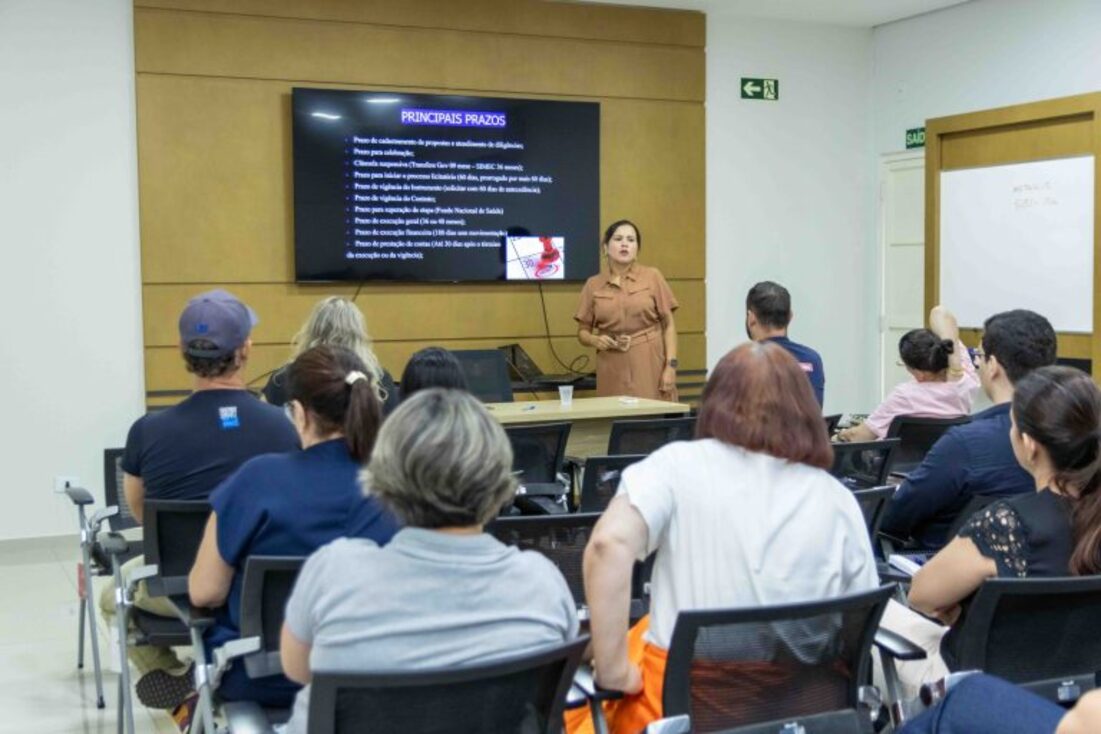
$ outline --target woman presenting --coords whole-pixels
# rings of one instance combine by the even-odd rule
[[[575,319],[579,322],[578,341],[597,350],[597,395],[602,396],[622,395],[676,401],[677,338],[673,314],[678,304],[664,277],[657,269],[639,264],[637,258],[641,245],[641,235],[637,227],[627,219],[614,222],[605,232],[601,243],[610,268],[588,279],[583,289]]]

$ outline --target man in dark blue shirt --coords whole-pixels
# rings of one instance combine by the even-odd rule
[[[225,290],[215,290],[198,295],[189,302],[179,318],[180,349],[188,371],[194,375],[194,393],[174,407],[139,418],[130,428],[122,461],[125,498],[136,520],[142,522],[144,499],[206,500],[214,489],[248,459],[266,453],[293,451],[300,446],[297,432],[282,410],[264,403],[247,391],[243,374],[251,346],[250,333],[257,320],[254,312]],[[178,703],[176,691],[190,689],[190,668],[182,664],[170,649],[147,645],[129,648],[129,657],[142,677],[135,688],[140,700],[150,707],[171,708]],[[172,617],[175,610],[162,598],[150,597],[143,581],[135,592],[134,605],[149,613]],[[114,589],[107,588],[99,600],[106,617],[115,614]],[[123,567],[126,576],[145,560],[138,556]]]
[[[894,496],[882,525],[884,532],[903,538],[911,538],[923,548],[938,549],[948,543],[947,531],[959,514],[975,496],[1000,497],[1036,491],[1035,481],[1016,461],[1009,437],[1011,423],[1010,408],[1015,384],[1034,369],[1055,363],[1056,354],[1056,334],[1046,318],[1028,310],[1016,310],[993,315],[985,322],[979,351],[975,353],[975,363],[984,390],[995,406],[975,415],[971,423],[950,429],[934,445],[921,464],[901,485]]]
[[[748,293],[746,300],[746,332],[753,341],[773,341],[792,354],[801,368],[807,375],[819,404],[823,405],[825,379],[821,357],[815,350],[792,341],[786,334],[793,315],[789,290],[778,284],[770,281],[764,281],[753,286]]]

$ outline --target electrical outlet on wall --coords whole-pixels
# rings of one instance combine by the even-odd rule
[[[55,476],[54,487],[54,493],[64,493],[67,488],[80,486],[80,481],[78,477],[74,476],[64,476],[60,475]]]

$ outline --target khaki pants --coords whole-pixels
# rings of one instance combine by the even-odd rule
[[[186,666],[170,648],[147,645],[136,646],[128,645],[128,657],[140,676],[155,670],[164,670],[180,673],[186,671]],[[158,616],[175,618],[176,614],[166,598],[160,597],[150,597],[145,581],[140,581],[134,593],[134,605],[139,609]],[[114,630],[116,610],[115,590],[113,581],[100,592],[99,605],[106,624]],[[122,566],[121,570],[124,583],[128,583],[130,576],[135,569],[144,565],[144,557],[140,556],[129,561]]]
[[[925,660],[895,661],[903,700],[917,699],[922,684],[938,680],[950,673],[940,653],[940,642],[950,628],[935,623],[892,599],[888,603],[879,627],[901,635],[924,649],[928,655]],[[878,654],[873,656],[873,682],[883,691],[887,691]]]

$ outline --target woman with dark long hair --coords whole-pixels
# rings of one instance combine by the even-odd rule
[[[899,606],[889,606],[883,625],[903,633],[928,649],[931,663],[899,665],[900,676],[911,688],[940,677],[954,667],[957,639],[954,633],[971,597],[986,579],[1089,575],[1101,573],[1101,391],[1089,375],[1073,368],[1052,366],[1039,368],[1017,382],[1012,402],[1010,438],[1017,461],[1034,479],[1036,491],[996,501],[971,517],[952,541],[924,565],[914,577],[908,599],[912,608],[953,627],[938,627]]]

